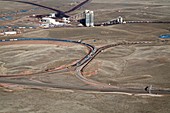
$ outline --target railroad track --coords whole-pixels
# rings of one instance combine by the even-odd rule
[[[39,7],[53,11],[54,11],[59,14],[56,15],[59,17],[68,17],[70,16],[66,14],[69,13],[70,13],[74,11],[87,4],[88,3],[89,3],[93,0],[86,0],[82,2],[70,9],[66,11],[62,11],[55,8],[54,8],[47,6],[35,3],[27,1],[19,0],[0,0],[1,1],[15,2],[20,3],[27,4]],[[40,18],[42,16],[46,16],[49,14],[45,15],[40,15]]]
[[[32,40],[37,41],[41,40],[48,41],[55,41],[66,42],[71,43],[80,44],[87,47],[89,50],[88,54],[83,58],[71,66],[75,68],[75,76],[79,79],[92,87],[87,88],[75,86],[62,86],[54,84],[46,83],[27,82],[13,80],[5,79],[5,77],[4,76],[0,76],[0,83],[6,83],[23,85],[34,86],[48,87],[57,88],[68,89],[81,90],[90,91],[107,92],[115,92],[132,93],[146,94],[150,93],[155,94],[162,94],[160,95],[166,94],[170,95],[170,90],[161,89],[157,88],[153,88],[146,86],[141,89],[129,88],[124,88],[116,86],[108,85],[110,84],[103,83],[86,78],[82,73],[85,67],[99,54],[104,50],[114,47],[124,45],[133,45],[150,44],[154,44],[154,42],[152,41],[141,41],[125,42],[121,42],[114,44],[110,44],[99,48],[95,48],[95,47],[89,44],[84,43],[76,41],[65,40],[49,38],[17,38],[19,39],[14,39],[0,40],[0,42],[4,42],[23,41],[27,41]],[[22,77],[20,76],[15,76],[18,77]],[[25,76],[27,75],[23,75],[21,76]],[[11,76],[8,77],[12,77],[12,74]]]
[[[90,53],[94,48],[93,46],[89,44],[83,43],[76,41],[68,40],[64,40],[53,38],[16,38],[14,39],[4,39],[0,40],[0,44],[3,43],[14,42],[21,41],[19,42],[24,41],[43,41],[47,42],[45,41],[61,42],[72,43],[81,45],[87,47],[87,48],[89,51],[86,56],[81,59],[77,62],[76,62],[70,66],[68,67],[66,67],[62,69],[51,68],[44,70],[44,71],[31,74],[2,74],[4,75],[0,74],[0,78],[5,77],[14,77],[12,78],[17,77],[28,76],[35,75],[33,76],[46,73],[48,74],[49,73],[57,73],[61,72],[60,73],[64,72],[69,71],[70,68],[74,68],[80,64],[84,58],[90,54]]]
[[[122,42],[114,44],[107,45],[99,48],[95,51],[94,50],[93,54],[90,54],[89,57],[88,61],[86,62],[82,65],[76,69],[76,77],[87,84],[92,85],[98,89],[99,91],[104,92],[117,92],[134,93],[141,93],[145,94],[149,93],[156,94],[170,94],[170,90],[158,89],[147,88],[148,86],[143,87],[143,89],[126,88],[122,88],[117,86],[113,86],[105,83],[101,83],[87,78],[83,75],[83,72],[82,74],[84,68],[99,54],[104,50],[106,50],[106,49],[122,45],[135,45],[139,44],[137,45],[146,44],[152,44],[155,42],[151,41],[135,41],[131,42]]]
[[[109,21],[111,22],[98,23],[94,25],[97,26],[109,26],[119,24],[146,24],[153,23],[166,24],[170,24],[170,21],[125,21],[122,23],[115,22]]]

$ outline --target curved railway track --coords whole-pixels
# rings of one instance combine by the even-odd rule
[[[75,76],[82,81],[91,86],[91,87],[88,88],[76,86],[62,86],[54,84],[46,83],[28,82],[18,81],[6,79],[5,78],[4,76],[0,76],[0,83],[6,83],[24,85],[38,86],[45,87],[59,88],[68,89],[83,90],[90,91],[109,92],[117,92],[132,93],[146,94],[150,93],[155,94],[162,94],[160,95],[166,94],[170,95],[170,90],[165,89],[161,88],[152,88],[152,89],[145,86],[141,89],[133,88],[124,88],[116,86],[108,85],[110,84],[103,83],[86,78],[82,73],[84,68],[99,54],[104,50],[114,47],[122,45],[126,45],[147,44],[153,44],[153,41],[146,41],[122,42],[114,44],[107,45],[99,48],[98,49],[93,46],[92,45],[76,41],[66,40],[57,39],[51,38],[18,38],[16,39],[0,40],[0,42],[4,42],[21,41],[27,41],[31,40],[38,41],[42,40],[47,41],[55,41],[72,43],[76,44],[80,44],[87,47],[89,49],[89,53],[83,58],[71,66],[75,68]],[[17,77],[20,75],[16,76]],[[10,77],[9,75],[8,77]]]
[[[18,41],[22,42],[23,41],[36,41],[34,42],[42,41],[46,42],[46,41],[50,42],[48,41],[57,42],[63,42],[77,44],[87,47],[87,48],[89,51],[87,55],[77,62],[74,63],[68,67],[66,67],[62,69],[55,69],[58,67],[54,68],[47,69],[44,71],[31,74],[6,74],[4,75],[0,74],[0,78],[3,77],[18,77],[32,75],[36,75],[46,73],[56,72],[54,73],[60,72],[64,72],[69,70],[69,68],[75,68],[79,63],[80,65],[80,61],[81,63],[83,59],[90,54],[90,53],[94,48],[92,45],[84,43],[78,42],[79,41],[64,40],[53,38],[17,38],[13,39],[8,39],[0,40],[0,44],[2,43],[6,44],[5,43],[11,42],[9,43]]]

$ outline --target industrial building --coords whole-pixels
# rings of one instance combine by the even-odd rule
[[[84,14],[85,12],[85,26],[88,27],[94,27],[94,12],[89,10],[85,10]]]
[[[69,24],[70,22],[68,18],[63,17],[60,21],[55,21],[57,20],[51,17],[43,17],[41,20],[41,22],[40,27],[47,28],[51,27],[55,27],[59,26],[57,27],[61,26],[65,26]]]
[[[123,17],[119,16],[119,17],[111,20],[107,22],[102,23],[102,25],[106,25],[107,26],[108,25],[121,24],[125,23],[125,20],[124,22]]]
[[[123,24],[124,22],[123,17],[120,16],[107,22],[106,24],[110,25],[117,24]]]

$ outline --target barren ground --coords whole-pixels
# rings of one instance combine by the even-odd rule
[[[18,89],[18,86],[12,86],[8,88],[1,87],[0,92],[0,113],[21,113],[25,112],[32,113],[169,113],[170,109],[169,96],[157,97],[133,95],[132,97],[125,94],[105,94],[94,92],[71,90],[42,88],[28,87],[24,86],[24,89]],[[85,76],[91,79],[113,85],[124,87],[135,87],[142,88],[148,85],[152,85],[153,87],[170,88],[169,67],[170,69],[170,45],[158,42],[156,45],[146,45],[120,46],[108,49],[99,54],[84,70]],[[132,41],[151,40],[156,42],[159,35],[169,33],[170,28],[170,24],[123,24],[121,25],[115,25],[107,27],[81,28],[66,28],[44,29],[23,34],[24,37],[48,37],[72,40],[78,40],[82,39],[85,42],[99,47],[105,45],[123,41]],[[85,53],[85,48],[77,45],[73,46],[41,45],[35,45],[25,44],[23,45],[8,45],[0,46],[0,67],[0,73],[16,73],[28,70],[32,72],[41,71],[47,68],[45,66],[60,66],[60,64],[64,65],[81,58]],[[94,10],[96,14],[95,21],[97,22],[101,22],[115,18],[120,15],[124,17],[127,20],[158,20],[169,21],[170,17],[170,4],[169,0],[127,0],[121,0],[117,1],[111,0],[93,0],[92,3],[75,12],[80,12],[86,9]],[[54,83],[60,86],[67,87],[67,86],[88,87],[87,85],[83,83],[74,76],[74,72],[70,71],[65,73],[53,73],[27,77],[17,80],[26,81],[28,78],[32,80],[45,82],[48,83]],[[41,4],[54,5],[54,0],[49,0],[53,2],[49,3],[42,2]],[[4,3],[11,10],[17,7],[17,2],[14,8]],[[67,3],[63,9],[68,8]],[[59,1],[61,6],[62,1]]]

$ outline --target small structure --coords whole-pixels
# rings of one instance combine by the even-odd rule
[[[122,24],[124,22],[122,17],[120,15],[117,19],[117,23],[120,24]]]
[[[148,86],[146,86],[145,91],[146,91],[150,94],[152,94],[151,90],[152,92],[152,85]]]
[[[1,36],[14,35],[18,34],[17,33],[17,31],[3,31],[5,32],[1,32],[0,35]]]
[[[7,31],[2,33],[5,35],[16,35],[17,33],[17,31]]]
[[[49,28],[50,26],[50,24],[48,24],[42,23],[40,26],[40,27],[45,28]]]
[[[63,17],[62,20],[63,22],[69,24],[70,23],[70,19],[65,17]]]
[[[41,20],[42,23],[51,24],[56,24],[56,23],[55,19],[48,17],[43,17]]]
[[[50,13],[50,16],[49,17],[55,18],[56,17],[56,13]]]

